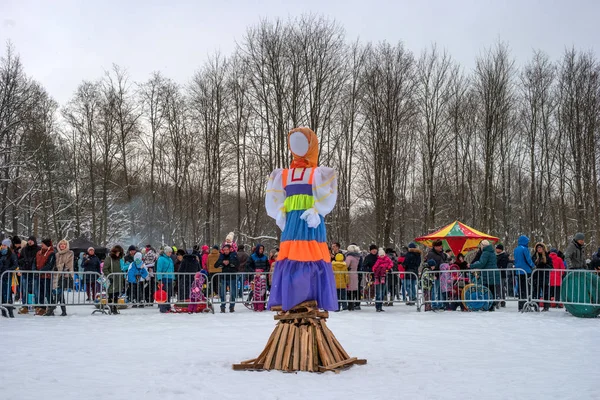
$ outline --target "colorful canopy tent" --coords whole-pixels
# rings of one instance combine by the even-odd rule
[[[451,249],[454,255],[476,249],[482,240],[487,240],[493,243],[499,242],[499,238],[478,231],[458,221],[454,221],[454,222],[430,234],[416,238],[415,241],[428,247],[432,247],[432,242],[436,240],[442,240],[445,246]]]

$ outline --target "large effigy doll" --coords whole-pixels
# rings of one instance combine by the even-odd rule
[[[275,266],[268,307],[279,306],[286,311],[305,301],[316,301],[319,308],[332,311],[338,309],[336,287],[327,240],[324,217],[331,212],[335,205],[337,197],[337,174],[332,168],[317,166],[319,149],[317,136],[310,128],[295,128],[288,133],[288,146],[293,156],[293,160],[289,169],[277,169],[271,173],[266,192],[266,209],[269,216],[275,219],[277,224],[282,231],[279,255]]]

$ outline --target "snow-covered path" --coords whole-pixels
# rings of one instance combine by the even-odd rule
[[[3,355],[0,365],[0,400],[55,399],[165,400],[176,399],[387,399],[600,399],[596,376],[597,366],[600,359],[600,320],[577,319],[556,308],[545,314],[519,314],[513,308],[494,313],[418,313],[411,307],[395,305],[382,314],[364,306],[362,311],[334,313],[327,323],[350,355],[368,359],[368,365],[354,367],[339,374],[288,374],[277,372],[236,372],[231,369],[231,364],[258,356],[275,325],[271,313],[251,313],[239,305],[235,314],[216,315],[159,314],[156,307],[142,310],[124,310],[120,316],[89,315],[92,309],[71,307],[67,318],[20,316],[13,320],[1,319]]]

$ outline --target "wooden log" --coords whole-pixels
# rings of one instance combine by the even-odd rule
[[[365,365],[367,364],[367,360],[365,359],[358,359],[352,364],[357,365]]]
[[[282,332],[285,324],[278,323],[276,327],[275,337],[274,337],[273,341],[270,346],[264,363],[264,369],[268,370],[272,369],[273,365],[273,360],[280,338]]]
[[[322,322],[322,326],[324,330],[326,330],[332,339],[336,347],[343,357],[345,359],[351,358],[350,357],[339,342],[333,333],[324,322]]]
[[[329,312],[327,311],[320,311],[318,312],[317,313],[317,317],[325,319],[329,318]]]
[[[334,363],[340,362],[348,358],[347,357],[343,357],[335,345],[332,336],[331,332],[325,327],[323,321],[320,321],[319,326],[322,331],[327,344],[327,348],[333,356]]]
[[[239,364],[248,364],[255,363],[256,359],[257,360],[255,357],[254,359],[243,361]]]
[[[287,341],[284,354],[283,355],[282,368],[285,372],[290,370],[290,359],[292,352],[294,344],[294,339],[296,334],[297,328],[296,324],[290,323],[289,326],[289,332],[287,337]]]
[[[320,365],[327,366],[334,363],[331,356],[328,352],[326,347],[327,347],[326,343],[323,337],[320,327],[316,326],[316,324],[313,324],[313,329],[315,329],[317,346],[318,347],[318,351],[321,361]]]
[[[282,370],[282,363],[288,335],[291,324],[285,323],[279,343],[277,346],[277,353],[275,359],[275,364],[274,369],[278,370]]]
[[[300,350],[301,332],[301,328],[299,325],[296,330],[294,341],[293,359],[293,363],[291,367],[292,370],[296,371],[300,370],[300,359],[301,355]]]
[[[306,371],[306,364],[307,354],[308,350],[306,344],[307,337],[306,326],[302,325],[299,327],[300,331],[300,343],[299,358],[298,356],[299,362],[299,370],[302,371]]]
[[[264,349],[263,350],[255,360],[256,364],[260,363],[264,364],[264,361],[276,335],[277,331],[277,325],[276,327],[271,334]]]
[[[309,326],[308,329],[308,338],[307,345],[308,343],[307,365],[307,369],[310,373],[315,371],[314,366],[314,361],[313,361],[316,356],[314,346],[315,341],[314,328],[313,326]]]
[[[343,367],[348,365],[352,365],[358,359],[355,357],[345,360],[341,361],[334,364],[332,364],[326,367],[322,366],[319,367],[319,372],[323,372]]]
[[[319,360],[318,351],[318,346],[316,338],[316,329],[314,326],[310,326],[313,332],[313,341],[312,343],[313,349],[312,368],[314,372],[318,371]]]
[[[277,315],[273,318],[276,320],[290,320],[306,318],[316,318],[318,315],[318,311],[314,310],[310,311],[308,311],[300,313],[288,313]]]
[[[262,370],[263,368],[263,364],[233,364],[233,370]]]
[[[277,312],[282,311],[282,306],[273,306],[270,308],[270,312],[271,311]]]

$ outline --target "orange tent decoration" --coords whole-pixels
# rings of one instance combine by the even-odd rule
[[[493,243],[497,243],[500,239],[476,230],[458,221],[454,221],[454,222],[430,234],[416,238],[415,241],[428,247],[432,247],[432,242],[436,240],[442,240],[445,245],[452,250],[455,256],[461,253],[463,253],[476,249],[482,240],[487,240]]]

